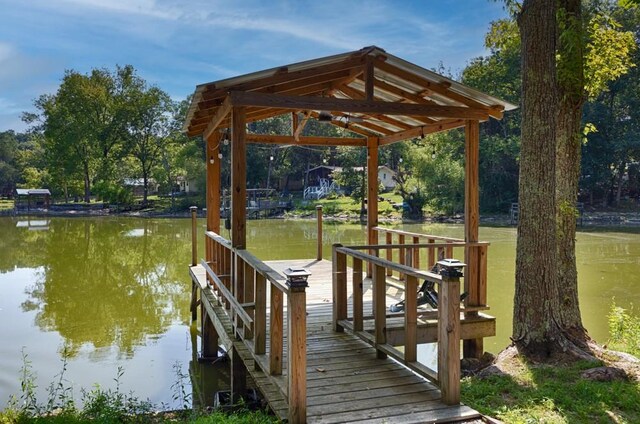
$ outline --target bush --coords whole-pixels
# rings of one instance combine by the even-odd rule
[[[93,188],[93,192],[98,198],[107,203],[122,206],[131,206],[134,201],[133,193],[129,189],[113,183],[105,182],[95,183]]]
[[[636,356],[640,356],[640,317],[634,316],[632,307],[627,311],[613,303],[608,316],[609,329],[610,335],[609,346],[615,350],[623,351]]]

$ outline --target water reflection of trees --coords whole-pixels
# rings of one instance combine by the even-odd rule
[[[33,285],[27,288],[29,298],[23,305],[24,310],[37,308],[35,322],[43,331],[58,331],[69,347],[71,355],[75,355],[83,346],[89,345],[96,349],[117,347],[119,354],[127,356],[132,355],[136,347],[142,345],[164,333],[172,323],[185,321],[189,317],[187,293],[190,287],[185,265],[190,255],[190,229],[188,220],[104,219],[53,219],[46,236],[19,245],[27,258],[34,251],[38,252],[30,266],[37,265],[43,270]]]

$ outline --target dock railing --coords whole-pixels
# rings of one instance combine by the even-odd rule
[[[487,257],[489,242],[466,242],[462,239],[417,233],[377,226],[374,230],[377,238],[382,244],[391,245],[395,243],[400,246],[397,251],[398,262],[403,265],[407,265],[413,268],[431,270],[437,261],[444,258],[455,258],[454,248],[461,246],[464,250],[463,254],[457,254],[458,258],[467,264],[464,279],[464,291],[468,294],[464,301],[465,307],[465,317],[477,317],[479,310],[487,309]],[[464,349],[464,356],[480,358],[483,352],[483,339],[465,340]],[[386,249],[386,259],[392,261],[394,249]],[[387,268],[387,275],[392,276],[393,270]],[[421,256],[426,259],[426,264],[422,265]],[[377,255],[378,250],[369,252]],[[402,280],[403,276],[399,274],[398,278]],[[419,243],[427,243],[426,247]],[[380,240],[384,234],[384,241]]]
[[[304,288],[290,286],[284,277],[246,250],[233,248],[230,241],[211,231],[206,231],[209,258],[201,262],[207,273],[207,277],[219,304],[224,306],[232,322],[235,337],[244,343],[251,353],[256,367],[272,376],[272,380],[287,400],[290,422],[303,422],[306,418],[306,293]],[[270,311],[269,330],[269,349],[267,349],[267,294],[268,290]],[[285,295],[287,300],[287,338],[284,337],[284,301]],[[283,378],[283,351],[287,351],[287,376]]]
[[[486,249],[488,243],[466,243],[460,240],[384,229],[387,235],[386,240],[389,244],[353,246],[343,246],[337,243],[333,247],[333,322],[335,331],[349,329],[376,348],[379,357],[390,356],[421,375],[439,384],[445,403],[459,404],[460,394],[460,313],[471,314],[487,308],[486,305],[460,307],[460,282],[458,277],[440,275],[429,271],[438,259],[453,258],[455,249]],[[437,340],[438,344],[438,370],[434,370],[417,361],[418,329],[418,318],[438,320]],[[386,297],[388,278],[394,274],[404,281],[405,301],[403,313],[387,313]],[[438,287],[438,310],[417,310],[417,295],[419,281],[430,281]],[[404,314],[404,334],[402,346],[393,346],[387,342],[387,319],[399,317]],[[371,269],[372,289],[372,313],[365,316],[363,294],[363,270]],[[352,316],[348,316],[347,277],[347,260],[352,262]],[[426,251],[428,270],[419,270],[420,251]],[[373,322],[372,332],[365,331],[365,321]],[[398,234],[399,243],[393,244],[392,234]],[[393,261],[394,256],[401,258],[398,262]],[[411,244],[405,243],[410,236]],[[422,238],[427,243],[419,243]]]

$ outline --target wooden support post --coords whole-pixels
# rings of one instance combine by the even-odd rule
[[[201,306],[201,331],[202,337],[201,341],[202,345],[201,352],[201,360],[210,360],[218,357],[218,351],[219,337],[212,321],[213,317],[209,317],[204,306]]]
[[[195,281],[192,281],[191,294],[191,301],[190,305],[191,317],[192,322],[195,322],[197,319],[197,293],[199,289],[199,288]]]
[[[233,107],[232,112],[231,170],[231,237],[232,247],[242,249],[246,248],[246,115],[244,107]]]
[[[431,270],[435,264],[436,260],[435,259],[435,251],[433,247],[429,247],[428,250],[428,257],[427,261],[428,269]],[[428,243],[432,244],[436,244],[434,239],[428,239]]]
[[[270,342],[269,365],[269,373],[272,375],[282,375],[283,345],[283,293],[276,286],[272,284],[270,290],[271,295],[270,310]]]
[[[245,303],[245,290],[244,267],[244,260],[238,255],[234,253],[233,258],[234,262],[232,271],[233,279],[233,295],[238,302],[239,303]],[[242,328],[243,330],[243,323],[239,316],[235,316],[234,325],[235,330],[238,334]]]
[[[333,244],[333,258],[332,256],[333,268],[332,284],[333,310],[333,327],[335,332],[343,332],[344,328],[337,322],[347,318],[347,261],[346,254],[338,252],[336,249],[343,246],[340,244]]]
[[[266,350],[266,279],[261,273],[256,273],[255,282],[255,299],[254,322],[254,352],[258,355],[265,354]],[[256,367],[259,362],[256,361]]]
[[[191,206],[190,209],[191,214],[192,232],[192,260],[191,265],[195,267],[198,263],[197,252],[197,206]]]
[[[307,395],[306,370],[306,294],[304,285],[299,285],[288,282],[289,290],[287,298],[288,332],[288,404],[289,408],[288,413],[288,423],[306,423],[306,401]]]
[[[417,361],[417,293],[418,280],[415,276],[407,275],[406,278],[405,305],[405,315],[404,319],[405,335],[405,341],[404,358],[406,362],[413,362]]]
[[[375,345],[381,345],[386,344],[386,271],[384,267],[379,265],[374,265],[373,274],[373,296],[375,303],[374,309],[375,339]],[[383,352],[377,349],[377,357],[381,359],[385,358],[388,356]]]
[[[386,258],[389,262],[393,260],[393,250],[389,248],[390,249],[386,249]],[[385,235],[385,241],[387,245],[391,245],[392,243],[392,233],[388,232]],[[386,273],[387,276],[391,276],[393,275],[393,271],[390,267]]]
[[[467,120],[465,128],[465,242],[470,243],[477,242],[479,235],[479,122],[475,120]],[[465,304],[469,306],[481,306],[480,292],[487,290],[481,288],[480,267],[480,252],[478,248],[467,246],[465,250],[465,260],[467,268],[464,280],[465,286],[465,291],[469,293]],[[463,342],[463,353],[465,358],[480,358],[483,353],[483,338],[467,340]],[[464,316],[475,316],[478,312],[468,312]]]
[[[420,251],[418,247],[413,247],[412,252],[412,266],[417,269],[421,268],[420,267]],[[420,238],[418,237],[413,237],[413,244],[416,245],[420,243]]]
[[[220,149],[219,145],[221,138],[221,133],[215,130],[207,139],[207,154],[206,177],[206,199],[207,221],[207,231],[213,231],[218,234],[220,233],[220,185],[221,163],[219,156]],[[206,260],[213,263],[217,262],[213,249],[213,241],[206,237],[207,243]]]
[[[322,248],[323,246],[323,236],[322,232],[323,228],[323,205],[316,205],[317,217],[317,260],[322,260],[323,256]]]
[[[354,331],[363,331],[363,267],[362,260],[357,258],[353,258],[353,269],[352,282],[353,286],[352,290],[353,306],[353,325]]]
[[[369,245],[378,245],[378,234],[374,229],[378,224],[378,145],[379,139],[376,137],[368,137],[367,142],[367,240]],[[369,255],[377,255],[379,251],[370,250]],[[371,275],[372,267],[369,262],[368,270],[368,274]],[[373,66],[371,66],[371,72],[373,72]]]
[[[459,275],[451,268],[446,268],[441,272],[442,280],[439,292],[438,325],[438,375],[443,403],[450,405],[460,404],[460,286]]]
[[[406,248],[400,246],[399,251],[399,256],[398,260],[401,265],[405,265],[406,263]],[[401,233],[398,237],[398,244],[402,246],[406,245],[405,244],[405,235]],[[398,277],[400,280],[404,280],[405,276],[401,273],[400,272]]]
[[[244,303],[253,303],[255,300],[255,275],[256,273],[253,267],[247,262],[243,261],[244,267],[243,273],[244,283]],[[245,340],[251,340],[253,337],[253,326],[250,327],[246,325],[244,327],[244,336]],[[249,316],[253,318],[254,314],[254,310],[247,311]]]
[[[246,366],[242,360],[235,346],[233,346],[231,350],[231,384],[232,404],[237,405],[242,397],[246,394],[247,388],[247,384],[246,380],[247,372]]]

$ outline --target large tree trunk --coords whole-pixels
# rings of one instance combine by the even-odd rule
[[[583,30],[581,8],[581,0],[560,0],[559,23],[561,33],[558,39],[558,50],[559,54],[558,71],[559,106],[557,123],[556,189],[557,226],[558,246],[557,267],[558,289],[560,295],[562,326],[575,342],[584,342],[588,338],[582,323],[579,306],[577,273],[575,251],[577,204],[580,171],[582,128],[581,122],[584,99]]]
[[[557,351],[564,338],[560,326],[560,304],[557,283],[555,179],[557,96],[555,50],[556,32],[556,0],[524,0],[518,20],[522,45],[522,132],[519,189],[520,214],[518,224],[516,263],[516,280],[512,339],[520,352],[528,357],[543,358]]]

